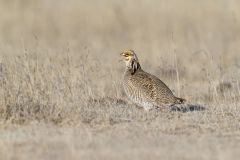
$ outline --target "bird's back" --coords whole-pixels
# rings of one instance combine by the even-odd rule
[[[135,102],[141,105],[145,105],[160,106],[171,105],[177,103],[181,100],[173,95],[172,91],[158,78],[157,77],[146,72],[141,69],[140,69],[133,74],[131,72],[127,71],[125,72],[124,77],[124,87],[125,91],[129,98],[130,98]]]

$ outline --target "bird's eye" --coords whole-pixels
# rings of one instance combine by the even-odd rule
[[[128,57],[130,55],[127,53],[123,56]]]

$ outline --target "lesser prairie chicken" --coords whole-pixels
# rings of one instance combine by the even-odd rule
[[[145,110],[149,110],[153,108],[153,107],[157,107],[160,108],[168,106],[172,106],[176,104],[181,104],[185,102],[185,100],[181,98],[179,98],[173,95],[172,91],[168,88],[166,84],[161,81],[160,79],[155,76],[148,73],[143,70],[142,69],[137,56],[135,52],[131,50],[129,50],[121,53],[121,57],[122,55],[126,64],[126,67],[123,80],[123,84],[125,92],[129,99],[138,105],[143,107]]]

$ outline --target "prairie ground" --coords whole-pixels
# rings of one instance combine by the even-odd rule
[[[212,160],[239,159],[240,155],[240,47],[240,2],[236,0],[200,1],[189,0],[149,1],[140,0],[136,1],[116,1],[106,0],[100,1],[54,0],[50,1],[46,0],[0,0],[0,159],[9,160],[43,159],[49,160],[56,159],[63,160],[86,159],[172,159],[185,160],[189,159]],[[181,110],[168,109],[163,111],[153,109],[148,113],[128,100],[123,91],[121,80],[126,65],[120,59],[119,53],[127,49],[133,49],[138,55],[143,69],[157,76],[166,83],[177,96],[185,98],[188,105],[182,106]]]

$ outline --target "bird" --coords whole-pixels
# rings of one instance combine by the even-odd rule
[[[148,111],[154,108],[164,108],[173,106],[177,104],[181,104],[185,103],[186,99],[176,97],[164,82],[162,81],[157,77],[147,72],[146,72],[142,69],[137,56],[135,52],[132,50],[127,50],[120,53],[120,54],[125,62],[126,66],[125,71],[123,77],[123,87],[125,92],[127,96],[131,101],[139,106],[144,108],[144,110]]]

